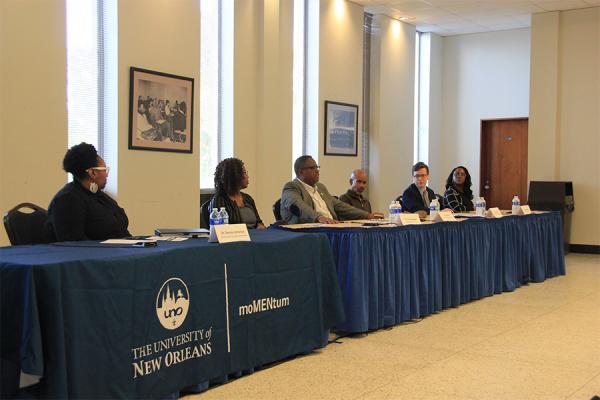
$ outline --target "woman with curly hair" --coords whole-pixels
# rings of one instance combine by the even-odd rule
[[[48,234],[58,241],[103,240],[111,238],[122,238],[131,235],[128,231],[128,218],[124,211],[113,199],[103,192],[106,185],[109,170],[104,161],[98,154],[94,146],[86,143],[81,143],[70,148],[63,159],[63,169],[73,175],[73,181],[65,185],[54,197],[49,206],[46,226]]]
[[[236,158],[226,158],[217,165],[214,176],[215,193],[209,202],[208,209],[209,216],[213,208],[218,208],[225,207],[229,217],[229,223],[245,223],[248,228],[266,229],[259,215],[255,203],[251,196],[240,191],[247,188],[249,183],[249,178],[243,162]]]
[[[446,190],[443,197],[444,206],[451,209],[456,212],[474,211],[473,198],[473,194],[471,188],[472,184],[470,175],[466,167],[462,166],[458,166],[453,169],[447,179],[446,185],[445,186]]]

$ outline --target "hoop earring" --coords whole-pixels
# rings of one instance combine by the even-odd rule
[[[94,182],[92,181],[89,186],[89,191],[92,193],[97,193],[98,189],[98,185]]]

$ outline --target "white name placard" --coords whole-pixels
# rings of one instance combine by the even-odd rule
[[[445,222],[455,222],[457,221],[454,215],[451,211],[443,210],[439,212],[438,212],[434,220],[436,222],[442,221]]]
[[[421,224],[421,222],[418,214],[405,213],[401,213],[400,216],[399,221],[401,226],[412,225],[416,225]]]
[[[487,212],[487,216],[489,217],[496,218],[502,218],[502,213],[498,207],[492,207],[494,208],[490,208]]]
[[[250,239],[246,224],[223,224],[221,225],[214,225],[214,229],[219,243],[227,243],[241,241],[250,241]]]
[[[529,215],[532,213],[529,206],[527,205],[522,205],[518,207],[516,215]]]

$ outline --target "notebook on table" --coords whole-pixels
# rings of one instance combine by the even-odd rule
[[[209,233],[209,230],[202,228],[155,228],[155,235],[160,236],[175,236],[196,237],[208,237]]]

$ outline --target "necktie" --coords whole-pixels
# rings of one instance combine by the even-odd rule
[[[423,198],[425,206],[428,207],[430,203],[430,201],[428,197],[428,193],[426,189],[423,193]]]

